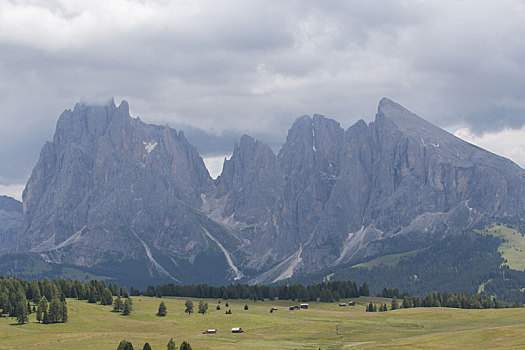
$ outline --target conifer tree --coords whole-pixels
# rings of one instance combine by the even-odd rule
[[[183,341],[180,346],[179,350],[192,350],[192,348],[188,341]]]
[[[68,321],[68,313],[66,301],[65,300],[61,302],[61,312],[62,310],[61,318],[61,322],[65,323],[66,322]]]
[[[128,315],[131,313],[131,309],[130,304],[128,299],[127,298],[124,302],[123,309],[123,315],[127,316]]]
[[[397,298],[395,295],[392,299],[391,306],[391,310],[395,310],[399,308],[399,304],[398,303]]]
[[[61,321],[62,317],[62,304],[59,299],[56,296],[51,302],[49,306],[49,319],[50,323],[56,323]]]
[[[133,346],[132,343],[126,340],[122,340],[119,344],[117,350],[133,350]]]
[[[150,347],[149,343],[146,342],[143,347],[143,350],[152,350],[151,345]]]
[[[161,301],[161,302],[158,308],[157,316],[166,316],[167,314],[167,308],[164,302],[165,301]]]
[[[16,309],[16,317],[19,324],[23,324],[27,322],[28,320],[28,316],[27,307],[24,301],[25,300],[20,300],[17,305]]]
[[[38,303],[36,314],[36,318],[38,322],[44,321],[43,320],[43,315],[46,310],[47,312],[47,301],[45,297],[41,297],[40,301]]]
[[[167,345],[167,350],[176,350],[176,345],[173,339],[174,338],[171,338]]]
[[[207,312],[208,308],[208,304],[201,301],[200,300],[198,307],[198,312],[202,314],[205,314]]]
[[[185,313],[188,313],[190,316],[192,312],[193,314],[193,302],[190,300],[186,300],[185,304],[186,310],[185,308]]]
[[[119,297],[121,296],[116,296],[118,297],[114,300],[113,307],[113,311],[116,312],[121,312],[123,308],[123,303],[121,298]]]
[[[43,314],[42,322],[45,324],[49,324],[50,322],[49,314],[48,313],[47,309],[44,309]]]

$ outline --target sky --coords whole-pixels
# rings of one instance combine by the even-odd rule
[[[235,141],[243,134],[249,134],[267,143],[277,152],[296,117],[318,113],[337,120],[345,129],[359,119],[373,120],[380,99],[385,95],[426,119],[468,141],[511,159],[525,167],[525,5],[525,1],[375,1],[277,1],[59,0],[0,0],[0,194],[8,194],[18,199],[46,140],[51,140],[59,114],[79,101],[96,103],[110,98],[129,101],[131,114],[148,123],[167,125],[183,130],[200,152],[214,177],[220,170],[223,158],[231,153]]]

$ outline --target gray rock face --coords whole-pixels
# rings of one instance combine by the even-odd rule
[[[23,235],[19,241],[19,249],[39,253],[49,261],[90,267],[113,262],[145,260],[151,276],[160,276],[173,281],[181,280],[177,276],[186,272],[180,266],[212,251],[222,257],[218,245],[206,235],[228,235],[227,247],[237,241],[193,208],[201,206],[201,195],[211,183],[211,178],[195,148],[188,143],[183,134],[167,127],[148,125],[129,116],[128,106],[125,101],[117,108],[112,101],[105,106],[92,107],[77,104],[73,111],[67,110],[60,116],[53,141],[46,144],[23,193],[25,222]]]
[[[486,218],[499,217],[525,217],[525,171],[509,160],[495,155],[463,141],[424,120],[388,99],[383,99],[380,103],[375,121],[369,124],[360,121],[345,131],[334,121],[321,116],[303,117],[297,120],[290,130],[286,142],[275,159],[267,151],[264,162],[250,151],[256,143],[258,149],[265,149],[263,145],[253,142],[241,142],[225,165],[223,174],[218,180],[219,184],[233,178],[216,196],[226,201],[222,217],[231,216],[230,222],[244,225],[238,236],[249,239],[247,267],[260,267],[252,282],[274,282],[298,272],[312,272],[324,267],[390,253],[376,243],[397,235],[405,235],[423,245],[429,240],[443,237],[469,227]]]
[[[0,253],[9,252],[15,248],[16,242],[22,230],[23,224],[22,203],[8,196],[0,196]]]
[[[53,141],[46,144],[24,192],[24,231],[19,241],[19,249],[37,252],[50,261],[90,267],[133,261],[144,261],[150,277],[183,282],[226,282],[238,280],[256,283],[279,281],[298,273],[312,272],[325,267],[357,261],[396,251],[397,247],[382,244],[395,236],[403,236],[423,246],[430,240],[440,239],[489,218],[525,216],[525,171],[510,161],[467,143],[418,117],[392,101],[383,98],[380,103],[375,121],[369,124],[361,121],[344,131],[336,121],[319,116],[299,118],[290,129],[282,149],[275,155],[267,145],[244,135],[224,164],[222,173],[215,181],[211,179],[197,150],[187,142],[182,133],[169,128],[145,124],[129,116],[127,103],[97,107],[77,105],[73,111],[65,111],[59,119]]]

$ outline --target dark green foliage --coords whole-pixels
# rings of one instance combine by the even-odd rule
[[[399,306],[398,302],[397,297],[394,296],[392,299],[391,304],[391,310],[395,310],[399,308]]]
[[[227,314],[232,314],[232,313],[231,309],[229,309],[224,313]]]
[[[247,303],[244,307],[244,310],[248,310],[249,309]]]
[[[21,300],[17,303],[16,310],[16,315],[17,321],[19,324],[23,324],[27,322],[28,320],[28,316],[27,307],[24,301],[25,300]]]
[[[167,346],[167,350],[174,350],[176,349],[176,345],[173,339],[174,338],[171,338],[168,343]]]
[[[146,342],[143,347],[143,350],[152,350],[151,345],[150,347],[149,343]]]
[[[126,316],[130,314],[131,312],[131,305],[129,299],[127,299],[124,301],[122,314]]]
[[[221,310],[220,305],[217,305],[216,310]]]
[[[200,301],[198,307],[198,313],[205,314],[207,312],[208,308],[208,304],[204,302]]]
[[[192,348],[188,341],[183,341],[180,346],[179,350],[192,350]]]
[[[157,316],[166,316],[167,314],[167,308],[164,302],[165,301],[161,301],[158,308]]]
[[[495,297],[500,300],[515,301],[525,304],[525,293],[520,290],[525,284],[525,272],[511,270],[506,266],[501,266],[503,260],[497,250],[502,240],[491,236],[484,236],[471,232],[467,232],[450,236],[429,243],[427,247],[411,246],[409,242],[400,238],[392,238],[393,242],[398,249],[398,253],[419,249],[417,253],[401,258],[395,266],[380,265],[370,269],[364,268],[351,268],[354,264],[361,261],[354,262],[309,275],[298,276],[283,282],[288,284],[299,283],[315,283],[331,272],[337,279],[367,281],[373,294],[381,291],[385,285],[394,287],[379,295],[391,298],[395,295],[400,299],[404,296],[395,289],[407,291],[412,295],[423,295],[435,291],[443,292],[448,290],[472,294],[477,293],[480,284],[485,283],[485,288],[483,294]]]
[[[113,305],[113,311],[116,312],[121,312],[123,310],[124,304],[121,299],[120,296],[117,296],[117,298],[115,298]]]
[[[112,305],[113,303],[113,297],[111,292],[109,288],[104,288],[101,294],[101,305]]]
[[[126,340],[121,340],[121,341],[118,346],[117,350],[133,350],[133,346],[131,342]]]
[[[373,306],[372,302],[370,302],[366,309],[367,312],[372,312],[376,311],[374,309],[374,304]]]
[[[193,302],[190,300],[186,300],[185,305],[185,313],[188,313],[190,316],[192,312],[193,314]]]
[[[403,298],[402,307],[405,308],[411,308],[413,305],[411,298],[409,296],[405,295]]]

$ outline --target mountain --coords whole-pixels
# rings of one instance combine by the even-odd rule
[[[0,253],[11,251],[15,247],[18,237],[22,231],[23,221],[22,203],[8,196],[0,196]]]
[[[45,144],[24,192],[24,227],[18,243],[18,251],[37,254],[51,264],[68,266],[97,275],[137,284],[158,281],[181,283],[226,283],[234,281],[254,283],[273,283],[320,271],[341,271],[382,256],[420,251],[495,221],[522,222],[525,217],[525,170],[508,160],[470,144],[435,126],[384,97],[380,102],[375,120],[368,124],[362,120],[345,130],[335,121],[319,115],[300,117],[292,126],[280,151],[276,154],[265,144],[246,135],[235,144],[231,158],[225,160],[222,173],[216,180],[211,179],[199,154],[182,133],[168,127],[149,125],[130,117],[128,104],[123,102],[117,107],[112,100],[104,106],[77,105],[60,116],[53,141]]]
[[[63,112],[58,121],[53,141],[46,143],[23,193],[24,213],[24,230],[19,242],[19,250],[38,253],[48,262],[81,266],[102,274],[127,279],[165,280],[175,282],[196,280],[203,278],[227,279],[229,272],[218,239],[225,240],[224,246],[238,245],[238,239],[195,209],[201,205],[201,195],[213,183],[202,159],[185,138],[183,133],[167,127],[148,125],[130,117],[128,104],[124,101],[117,107],[111,100],[106,106],[89,106],[77,104],[74,109]]]

